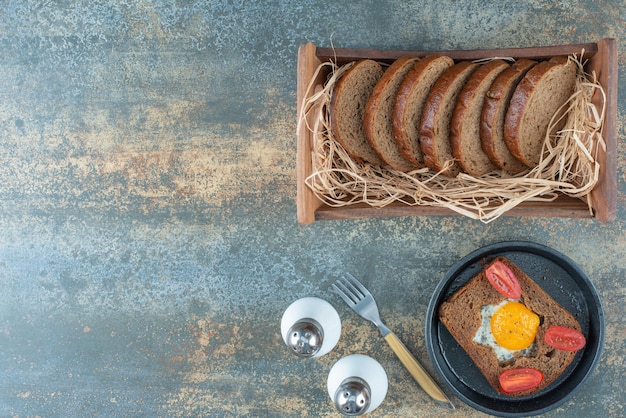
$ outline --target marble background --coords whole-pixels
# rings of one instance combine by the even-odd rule
[[[323,1],[28,0],[0,0],[0,384],[0,417],[73,416],[227,417],[236,416],[336,416],[326,392],[326,377],[333,363],[348,353],[366,353],[381,361],[390,378],[389,394],[371,417],[442,416],[393,355],[372,325],[353,315],[329,289],[333,281],[346,270],[363,279],[376,296],[385,321],[432,372],[424,344],[424,316],[432,292],[452,264],[475,249],[503,240],[527,240],[550,246],[572,258],[591,278],[605,307],[606,335],[604,355],[582,391],[545,417],[624,416],[625,410],[626,319],[624,313],[626,261],[625,63],[626,7],[622,1],[532,1],[480,3],[466,0],[359,2]],[[538,46],[597,41],[605,37],[617,38],[619,70],[617,173],[617,220],[605,225],[593,220],[505,217],[487,225],[461,217],[359,219],[299,225],[296,218],[296,56],[299,45],[309,41],[321,46],[434,50]],[[278,329],[283,310],[302,296],[318,296],[333,302],[343,319],[343,335],[337,347],[327,356],[305,361],[287,353]],[[453,397],[458,411],[447,416],[484,416]]]

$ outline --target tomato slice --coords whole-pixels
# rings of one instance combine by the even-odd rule
[[[510,369],[501,373],[499,379],[500,385],[504,393],[513,393],[531,389],[539,385],[542,381],[544,377],[542,372],[533,368],[518,368],[516,369]]]
[[[485,273],[487,278],[491,284],[499,293],[508,298],[518,300],[521,296],[522,291],[520,284],[512,270],[502,262],[498,260],[493,263],[486,269]]]
[[[586,343],[586,339],[584,335],[575,329],[561,326],[551,326],[546,332],[544,336],[545,342],[554,348],[565,351],[577,351],[584,347]]]

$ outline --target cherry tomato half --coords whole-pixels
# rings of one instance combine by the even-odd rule
[[[520,298],[522,293],[520,284],[512,270],[499,260],[493,263],[486,269],[485,273],[487,278],[491,284],[499,293],[508,298],[516,300]]]
[[[546,332],[544,338],[545,342],[554,348],[565,351],[577,351],[584,347],[586,343],[586,340],[583,334],[576,330],[571,328],[560,326],[551,326]]]
[[[516,369],[510,369],[501,373],[499,379],[500,385],[504,393],[513,393],[531,389],[539,385],[542,381],[544,377],[542,372],[533,368],[518,368]]]

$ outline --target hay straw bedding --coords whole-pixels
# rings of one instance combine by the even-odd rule
[[[449,178],[425,168],[406,173],[374,165],[356,163],[332,136],[329,119],[329,104],[336,81],[355,63],[350,63],[339,67],[331,62],[321,63],[316,72],[331,70],[324,86],[312,92],[312,83],[305,97],[310,97],[302,105],[298,127],[307,122],[307,116],[312,115],[312,123],[304,128],[311,130],[313,139],[312,173],[305,181],[307,185],[321,201],[332,207],[338,207],[361,203],[365,203],[373,207],[383,207],[397,201],[409,205],[424,205],[448,208],[462,215],[488,223],[525,201],[553,201],[560,194],[585,200],[592,211],[589,194],[597,182],[599,175],[599,164],[595,157],[600,147],[605,147],[601,131],[605,110],[605,95],[594,74],[589,75],[584,72],[584,63],[576,56],[570,56],[578,64],[578,73],[574,92],[566,104],[567,111],[563,117],[567,118],[563,129],[552,137],[545,136],[543,158],[537,167],[515,175],[510,175],[503,171],[496,171],[480,177],[475,177],[462,173],[457,178]],[[600,91],[602,107],[598,108],[590,101],[596,91]],[[550,127],[559,122],[553,118]]]

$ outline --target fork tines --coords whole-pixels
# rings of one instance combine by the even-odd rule
[[[362,285],[351,275],[348,272],[345,277],[336,281],[337,282],[332,285],[335,290],[342,298],[346,303],[351,304],[357,304],[361,300],[367,296],[361,289]]]

